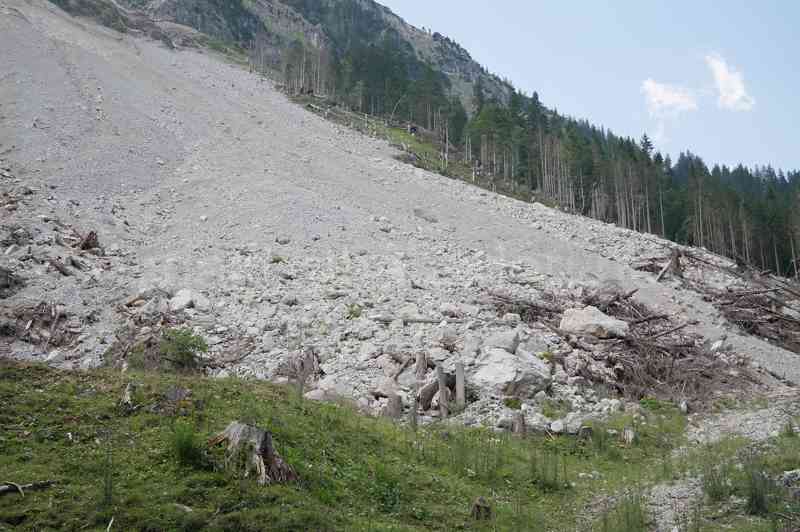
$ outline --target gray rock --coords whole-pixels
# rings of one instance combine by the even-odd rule
[[[519,345],[519,333],[515,330],[510,331],[498,332],[488,337],[484,342],[484,349],[491,349],[495,348],[504,350],[510,353],[514,353]]]
[[[563,434],[566,428],[565,423],[561,420],[557,420],[550,423],[550,431],[555,434]]]
[[[176,312],[190,308],[193,306],[193,297],[194,295],[190,289],[181,289],[172,298],[169,303],[169,308],[171,312]]]
[[[427,210],[422,208],[415,208],[413,211],[415,216],[424,220],[430,223],[438,223],[438,218],[434,214]]]
[[[444,316],[452,318],[460,318],[465,314],[458,305],[450,303],[444,303],[440,308],[440,313]]]
[[[604,339],[609,338],[621,338],[626,336],[629,330],[629,326],[626,322],[611,317],[605,314],[595,307],[589,306],[583,309],[569,309],[565,312],[560,325],[560,329],[565,332],[578,335],[589,335]]]
[[[529,354],[520,356],[498,348],[492,348],[484,351],[478,358],[472,370],[468,372],[468,382],[482,391],[492,393],[499,396],[533,397],[538,392],[546,388],[550,383],[550,368],[547,363]]]

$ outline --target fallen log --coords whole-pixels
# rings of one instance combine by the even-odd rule
[[[71,276],[72,272],[62,263],[57,259],[50,258],[52,259],[48,259],[48,263],[56,270],[64,276]]]
[[[43,481],[20,485],[12,482],[0,482],[0,496],[13,493],[18,493],[24,497],[26,491],[35,491],[45,489],[55,484],[55,480],[46,480],[48,481]]]

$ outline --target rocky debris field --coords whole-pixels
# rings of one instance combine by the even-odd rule
[[[509,429],[520,423],[535,430],[578,433],[588,420],[635,407],[629,400],[655,393],[692,412],[719,394],[758,394],[800,381],[798,355],[744,332],[716,307],[710,292],[759,289],[724,258],[543,206],[516,201],[399,163],[388,144],[338,127],[290,103],[268,83],[236,65],[198,50],[172,50],[160,42],[122,35],[70,17],[44,1],[1,0],[0,7],[0,66],[0,183],[2,198],[0,221],[1,338],[3,355],[76,369],[114,363],[124,368],[135,347],[154,341],[165,327],[189,326],[208,341],[206,373],[296,383],[313,400],[353,400],[366,412],[405,417],[415,410],[422,422],[438,419],[441,395],[456,397],[456,366],[465,367],[465,405],[449,414],[459,422]],[[675,249],[687,254],[681,271],[660,272]],[[443,368],[445,389],[441,391],[435,369]]]

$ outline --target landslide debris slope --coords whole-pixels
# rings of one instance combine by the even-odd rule
[[[661,239],[504,197],[397,162],[393,147],[331,123],[291,103],[268,82],[217,54],[195,48],[185,49],[148,31],[119,32],[70,15],[45,0],[0,0],[0,346],[0,356],[71,369],[131,365],[130,355],[158,340],[160,332],[171,326],[189,326],[211,346],[203,365],[209,377],[250,377],[278,382],[296,381],[298,357],[310,363],[304,390],[308,399],[352,399],[362,411],[407,416],[417,403],[421,422],[438,420],[435,366],[441,365],[450,379],[457,361],[466,366],[468,394],[465,410],[450,412],[458,424],[487,424],[502,431],[522,425],[535,432],[576,433],[593,421],[636,410],[639,396],[657,395],[689,410],[700,409],[716,397],[769,397],[774,402],[738,423],[738,413],[692,419],[691,441],[712,441],[732,433],[756,440],[771,437],[784,427],[798,397],[792,384],[800,381],[798,355],[743,332],[718,309],[704,289],[757,291],[763,288],[731,273],[734,263],[697,249],[681,280],[669,274],[662,280],[642,265],[655,256],[665,260],[677,246]],[[646,335],[666,342],[703,377],[682,388],[666,377],[656,388],[635,391],[642,382],[658,383],[658,372],[642,376],[630,349],[654,349]],[[568,314],[572,333],[559,327]],[[710,398],[695,388],[708,382]],[[611,314],[582,308],[590,303]],[[422,404],[413,402],[420,385]]]
[[[196,50],[173,51],[158,41],[122,34],[67,15],[48,2],[3,1],[3,23],[2,142],[6,189],[14,193],[27,186],[18,209],[4,212],[4,228],[12,233],[21,227],[42,253],[19,242],[3,258],[31,279],[3,305],[54,303],[75,319],[76,341],[54,356],[48,346],[15,344],[15,352],[96,366],[110,344],[124,303],[147,304],[156,286],[168,299],[181,289],[195,290],[208,305],[187,304],[189,323],[212,332],[212,344],[224,347],[230,338],[249,337],[251,347],[233,370],[271,378],[275,363],[300,343],[316,345],[323,360],[339,361],[324,373],[360,373],[346,364],[378,360],[383,344],[423,346],[437,333],[433,324],[412,324],[397,331],[371,318],[411,316],[464,318],[455,331],[462,344],[468,333],[483,337],[495,330],[481,331],[482,297],[497,289],[534,298],[549,290],[579,299],[582,292],[613,280],[653,312],[694,323],[685,329],[712,343],[722,339],[735,353],[748,356],[775,375],[797,382],[800,374],[795,355],[735,330],[703,296],[630,267],[642,258],[668,254],[673,245],[661,239],[508,199],[396,162],[392,147],[329,123],[288,102],[266,82],[213,55]],[[56,233],[81,235],[95,230],[106,253],[83,260],[87,270],[67,277],[54,271],[50,258],[68,262],[70,253]],[[523,331],[541,341],[530,350],[542,352],[558,345],[558,337]],[[346,378],[361,393],[382,374],[373,366],[370,378]],[[699,276],[721,286],[731,281],[712,268]],[[158,312],[158,300],[144,309]],[[358,317],[346,309],[363,308]]]

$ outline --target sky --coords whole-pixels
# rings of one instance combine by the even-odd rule
[[[638,139],[646,132],[660,151],[675,158],[682,150],[701,155],[707,164],[772,165],[777,168],[800,169],[800,98],[795,95],[800,85],[800,34],[796,30],[800,15],[800,2],[793,0],[746,1],[742,0],[617,0],[607,2],[566,0],[378,0],[414,26],[429,28],[457,41],[480,63],[527,94],[538,92],[541,102],[559,112]]]

